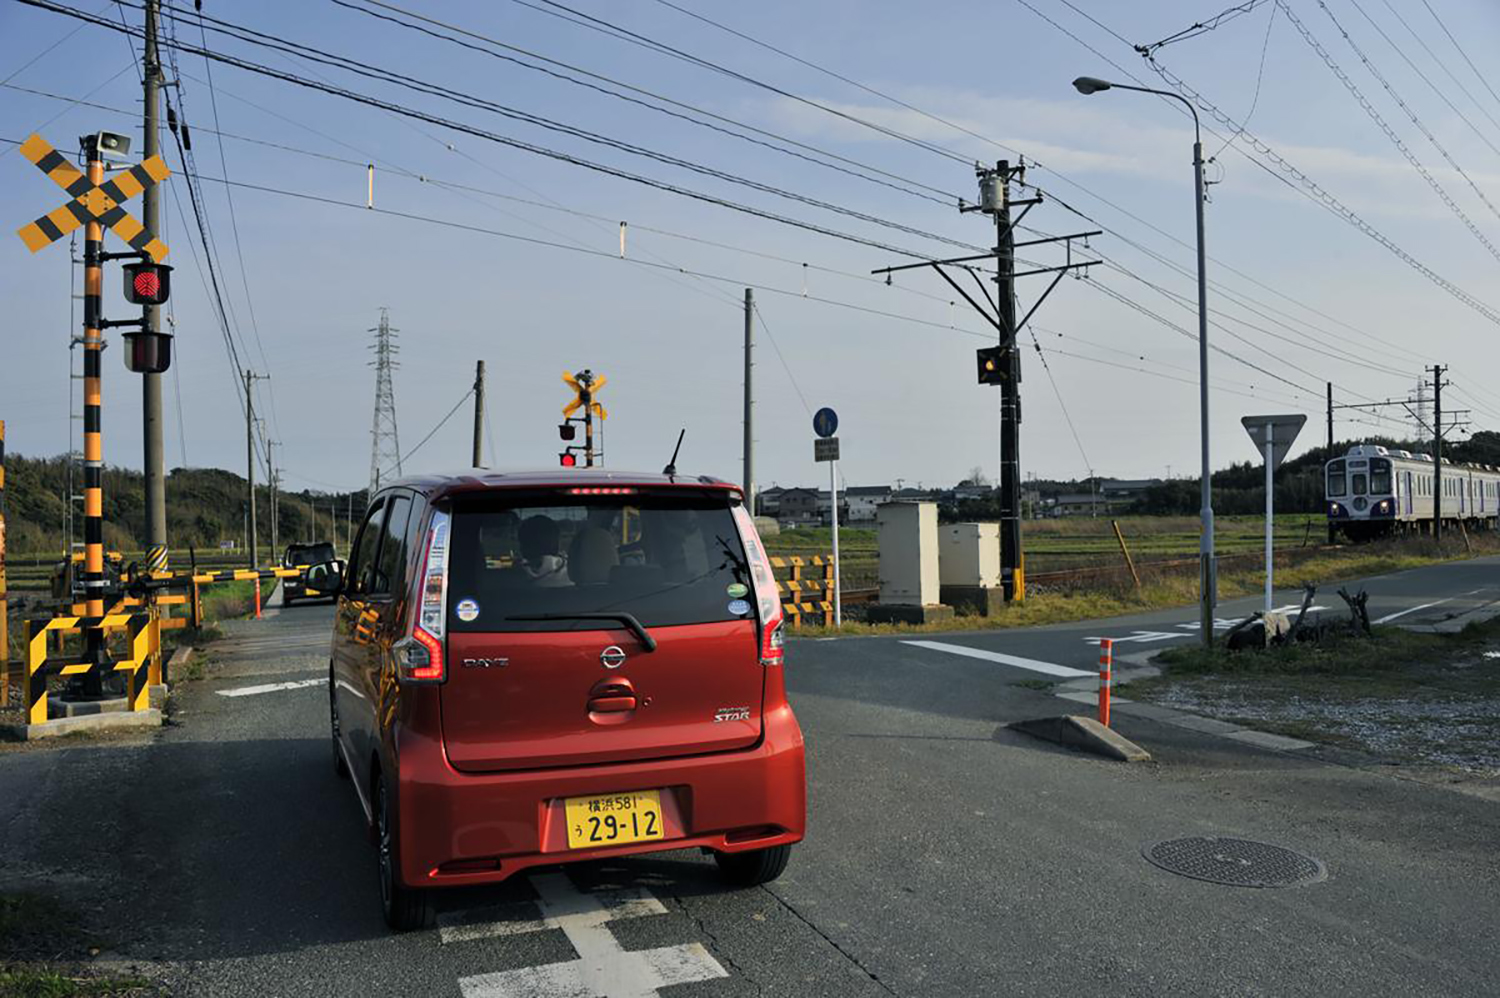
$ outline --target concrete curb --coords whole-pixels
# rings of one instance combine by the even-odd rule
[[[110,712],[53,719],[41,724],[13,724],[0,726],[0,737],[16,741],[28,741],[94,731],[153,728],[162,726],[162,712],[155,708],[133,712]]]
[[[1009,725],[1011,729],[1045,740],[1079,749],[1117,761],[1140,762],[1152,760],[1149,752],[1093,719],[1077,715],[1064,715],[1014,722]]]

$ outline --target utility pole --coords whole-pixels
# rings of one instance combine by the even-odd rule
[[[1024,598],[1024,572],[1020,523],[1021,481],[1019,451],[1021,412],[1019,388],[1021,372],[1017,335],[1066,273],[1091,266],[1095,261],[1071,261],[1072,240],[1101,234],[1100,230],[1031,240],[1016,244],[1013,232],[1032,208],[1044,200],[1040,196],[1012,202],[1009,187],[1013,180],[1024,185],[1025,164],[1012,167],[1007,159],[999,161],[994,169],[978,168],[980,203],[973,205],[960,204],[961,213],[977,211],[994,216],[997,236],[994,250],[984,254],[877,269],[871,273],[891,275],[896,272],[930,266],[998,331],[999,345],[977,351],[979,384],[1001,386],[1001,472],[1000,491],[1002,584],[1007,602]],[[1017,273],[1014,266],[1016,246],[1029,246],[1062,242],[1067,252],[1066,262],[1060,266],[1040,267]],[[1015,282],[1018,278],[1053,273],[1053,280],[1018,322],[1016,318]],[[947,272],[949,267],[966,271],[978,285],[982,302]],[[994,260],[996,293],[992,299],[981,279],[989,274],[974,263]],[[1021,212],[1012,218],[1011,208],[1020,206]]]
[[[1434,451],[1433,459],[1434,475],[1434,500],[1433,537],[1435,542],[1441,543],[1443,501],[1444,497],[1441,478],[1442,462],[1443,418],[1441,396],[1443,385],[1442,376],[1446,368],[1435,364],[1432,369],[1433,377],[1433,407],[1434,419],[1433,423]]]
[[[148,547],[166,546],[168,542],[166,513],[161,373],[142,373],[143,438],[144,442],[143,456],[147,537]],[[145,0],[143,79],[144,117],[143,153],[146,160],[159,154],[159,90],[162,76],[157,40],[160,0]],[[152,233],[160,233],[160,185],[149,185],[142,193],[145,231]],[[149,335],[160,332],[160,305],[143,305],[141,332]]]
[[[752,289],[746,287],[744,297],[744,359],[743,436],[743,484],[746,500],[746,507],[753,517],[756,512],[756,489],[754,477],[753,446],[753,396],[752,387],[754,306]]]
[[[255,469],[254,436],[255,423],[253,403],[253,383],[257,380],[268,380],[270,375],[257,375],[247,368],[243,373],[245,393],[246,413],[247,479],[248,514],[247,519],[247,547],[248,567],[258,568],[258,545],[255,488]]]
[[[1334,460],[1334,450],[1333,384],[1330,380],[1326,385],[1327,409],[1327,434],[1328,460]],[[1336,539],[1336,528],[1331,519],[1327,526],[1328,544],[1333,545]]]
[[[472,465],[475,469],[483,467],[482,456],[483,429],[485,397],[485,360],[478,360],[476,366],[476,374],[474,386],[474,411]]]
[[[273,447],[279,446],[280,442],[266,439],[267,462],[269,471],[271,526],[271,562],[275,562],[280,549],[279,540],[279,473],[273,457]]]

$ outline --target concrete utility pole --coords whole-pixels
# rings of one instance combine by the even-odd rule
[[[270,524],[272,549],[271,560],[274,564],[280,549],[279,540],[279,473],[273,457],[273,447],[279,445],[279,441],[274,441],[266,439],[267,461],[269,471],[270,505],[271,520]]]
[[[476,366],[476,376],[474,386],[474,394],[475,398],[474,409],[472,460],[472,468],[483,468],[482,455],[483,431],[485,396],[485,360],[478,360]]]
[[[995,216],[996,245],[989,253],[876,269],[872,274],[886,274],[930,266],[998,331],[998,345],[977,350],[978,383],[1001,387],[1000,465],[1001,567],[1004,598],[1009,601],[1025,598],[1024,571],[1020,525],[1021,493],[1019,446],[1021,364],[1016,336],[1066,273],[1092,266],[1096,261],[1071,261],[1071,240],[1102,234],[1099,230],[1028,240],[1022,246],[1064,242],[1069,254],[1066,264],[1016,272],[1014,230],[1034,206],[1043,202],[1040,196],[1012,202],[1009,191],[1012,180],[1024,183],[1025,165],[999,161],[994,169],[978,167],[979,204],[960,204],[960,212],[978,211]],[[1051,273],[1054,278],[1022,318],[1016,319],[1015,282],[1018,278]],[[996,292],[993,298],[981,282],[977,300],[966,283],[959,283],[945,268],[964,270],[978,283],[982,271],[972,264],[983,259],[996,261]],[[1020,213],[1012,217],[1012,207],[1020,207]]]
[[[1434,447],[1433,464],[1434,470],[1433,479],[1434,491],[1433,537],[1435,542],[1440,542],[1442,534],[1442,519],[1444,495],[1442,485],[1442,461],[1443,421],[1441,394],[1443,386],[1442,375],[1446,369],[1438,364],[1432,367],[1433,379],[1433,427]]]
[[[247,368],[243,373],[245,393],[247,464],[247,547],[248,567],[258,568],[258,545],[255,488],[255,477],[253,383],[256,380],[268,380],[270,375],[257,375]]]
[[[145,498],[148,547],[167,544],[161,373],[144,373],[142,388]],[[161,71],[157,41],[160,0],[145,0],[145,44],[143,66],[144,128],[143,155],[147,160],[159,154],[159,94]],[[153,184],[143,190],[143,222],[147,233],[160,234],[160,208],[161,186]],[[160,305],[144,305],[142,334],[160,333]]]
[[[744,298],[744,359],[743,436],[743,483],[747,509],[753,517],[756,512],[756,488],[754,478],[753,443],[753,397],[752,386],[754,307],[752,288],[746,288]]]
[[[1333,450],[1334,446],[1333,385],[1330,380],[1326,385],[1327,409],[1327,445],[1329,449],[1328,460],[1333,460],[1335,456]],[[1327,528],[1328,544],[1333,545],[1336,539],[1336,527],[1330,519]]]

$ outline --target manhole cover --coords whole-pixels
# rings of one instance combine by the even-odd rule
[[[1266,843],[1228,837],[1194,836],[1163,841],[1143,847],[1142,853],[1147,860],[1164,870],[1187,877],[1225,885],[1264,888],[1295,886],[1319,882],[1327,877],[1327,869],[1321,861],[1290,849]]]

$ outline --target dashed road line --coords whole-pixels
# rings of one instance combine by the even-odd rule
[[[240,697],[309,687],[326,683],[326,678],[319,677],[312,679],[257,685],[217,691],[218,695],[226,697]]]
[[[1080,670],[1047,662],[1010,655],[966,646],[926,640],[909,640],[900,642],[904,644],[997,663],[1051,675],[1068,678],[1094,676],[1096,672]]]
[[[531,882],[537,893],[541,918],[530,920],[527,928],[504,929],[496,935],[550,928],[562,929],[578,955],[577,960],[464,977],[458,981],[463,998],[658,998],[660,988],[730,976],[700,942],[626,952],[608,928],[608,923],[617,918],[663,913],[667,910],[646,891],[587,894],[580,892],[562,872],[532,876]],[[450,933],[472,931],[484,924],[522,925],[518,922],[456,924],[449,919],[447,942],[459,941]]]

